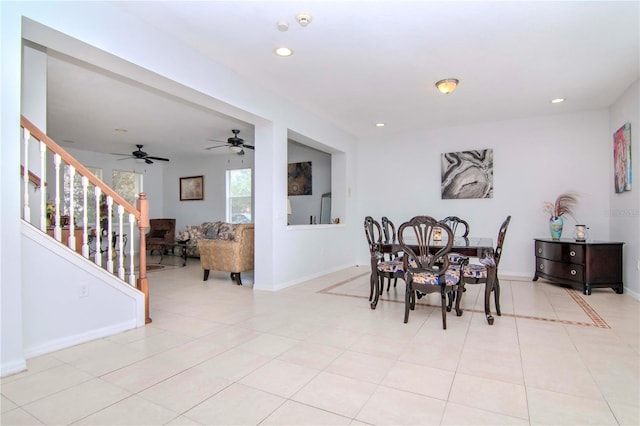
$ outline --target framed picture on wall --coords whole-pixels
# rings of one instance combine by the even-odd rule
[[[493,198],[493,149],[478,150],[446,153],[441,155],[441,191],[442,199],[474,199]]]
[[[631,166],[631,144],[630,123],[626,123],[613,134],[614,141],[614,178],[615,192],[620,193],[631,190],[632,177]]]
[[[312,195],[312,162],[301,162],[297,163],[292,163],[288,164],[288,196],[303,195]]]
[[[204,176],[193,176],[191,177],[183,177],[179,178],[180,201],[199,200],[204,200]]]

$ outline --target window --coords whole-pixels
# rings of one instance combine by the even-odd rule
[[[77,172],[74,176],[73,192],[74,208],[74,223],[80,227],[83,223],[83,195],[82,178]],[[69,166],[65,165],[63,176],[63,196],[64,200],[61,215],[70,215],[69,211],[70,199],[70,181]],[[95,199],[94,186],[90,184],[87,188],[87,221],[91,223],[95,222]],[[102,169],[93,167],[87,167],[87,169],[102,180]]]
[[[113,170],[112,175],[112,182],[111,186],[117,194],[124,198],[128,202],[135,207],[138,196],[141,191],[143,175],[140,173],[116,170]]]
[[[232,223],[247,223],[252,221],[251,207],[252,205],[252,192],[251,169],[246,169],[226,170],[226,221]]]

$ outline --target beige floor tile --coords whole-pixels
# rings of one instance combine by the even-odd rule
[[[357,414],[376,389],[376,385],[369,383],[329,373],[320,373],[298,392],[291,397],[292,400],[341,415],[352,418]]]
[[[52,425],[63,424],[70,424],[81,419],[130,396],[130,392],[99,379],[94,379],[73,387],[59,392],[24,406],[24,409],[44,423]]]
[[[306,340],[312,343],[325,345],[342,349],[349,349],[361,334],[360,332],[334,327],[330,327],[321,330],[315,333],[311,333]]]
[[[18,405],[21,406],[85,382],[93,378],[91,375],[67,365],[60,365],[25,377],[2,385],[2,394]]]
[[[302,341],[297,343],[292,347],[277,357],[278,359],[286,362],[300,365],[317,370],[323,370],[339,356],[343,353],[343,350]]]
[[[460,360],[463,345],[456,341],[450,343],[447,341],[436,341],[432,344],[421,342],[411,342],[399,358],[400,361],[429,366],[437,365],[439,367],[451,371],[455,371]]]
[[[405,341],[386,337],[382,337],[371,334],[363,334],[358,338],[349,349],[355,352],[359,352],[379,357],[397,360],[403,353],[408,343]]]
[[[207,374],[235,381],[238,380],[270,361],[273,358],[237,349],[231,349],[200,364],[198,368]]]
[[[522,347],[522,359],[524,378],[527,386],[594,399],[602,399],[602,394],[579,354],[575,351],[558,351],[545,347],[532,348],[528,347]]]
[[[133,393],[136,393],[155,385],[181,372],[184,368],[179,361],[173,360],[169,360],[157,356],[151,357],[128,366],[105,375],[101,377],[103,380],[127,390]]]
[[[96,377],[104,375],[135,363],[150,356],[141,351],[128,346],[114,343],[114,344],[104,347],[102,351],[86,353],[81,357],[69,362],[69,365],[86,372]]]
[[[258,354],[269,357],[276,357],[295,346],[300,341],[285,337],[268,334],[259,334],[257,337],[237,346],[237,349]]]
[[[286,398],[290,397],[308,383],[314,377],[319,373],[319,370],[314,369],[280,360],[275,359],[260,367],[240,380],[239,383]]]
[[[357,415],[356,419],[366,423],[378,425],[436,425],[440,424],[445,405],[444,401],[412,393],[380,386],[374,393]]]
[[[162,317],[155,315],[151,326],[169,332],[194,338],[201,337],[226,327],[224,324],[192,317],[169,313],[165,313]]]
[[[26,360],[27,369],[21,372],[0,378],[0,384],[5,385],[3,384],[9,383],[15,380],[20,380],[32,375],[36,374],[54,367],[58,367],[64,363],[57,358],[55,358],[55,352],[51,354],[46,354]]]
[[[441,424],[444,425],[485,425],[489,426],[498,425],[529,425],[528,420],[522,418],[507,416],[496,413],[451,402],[446,403],[444,415]]]
[[[463,351],[458,365],[457,372],[517,384],[524,384],[521,359],[519,351],[516,353],[500,351],[499,349],[476,348],[470,345],[466,345]]]
[[[103,410],[84,418],[75,423],[77,425],[103,425],[107,426],[120,425],[159,425],[167,423],[176,418],[178,414],[172,411],[134,395],[112,405],[107,406]]]
[[[383,358],[351,351],[345,351],[328,366],[325,370],[327,372],[352,378],[362,381],[379,384],[391,368],[397,362],[388,358]]]
[[[194,407],[198,404],[214,395],[232,384],[231,380],[210,375],[207,371],[198,367],[194,367],[167,379],[139,393],[138,396],[178,413],[184,412]]]
[[[179,416],[167,423],[166,422],[166,426],[195,426],[202,425],[202,423],[197,422],[184,416]]]
[[[45,424],[40,421],[21,408],[15,408],[15,409],[4,411],[0,414],[0,424],[7,426],[21,426],[23,425],[28,426],[37,425],[41,425]]]
[[[508,416],[528,419],[528,414],[525,390],[524,386],[505,382],[456,373],[453,384],[450,396],[449,401]]]
[[[585,398],[539,389],[531,387],[527,387],[527,394],[531,424],[564,425],[614,425],[618,423],[605,401]]]
[[[288,400],[265,420],[260,425],[347,425],[351,424],[351,419],[333,413]]]
[[[2,412],[6,412],[14,409],[18,406],[15,404],[3,395],[0,395],[0,413]]]
[[[617,420],[620,425],[626,425],[635,426],[640,424],[640,407],[636,405],[630,405],[619,403],[609,401],[609,406]]]
[[[447,400],[453,381],[454,373],[450,371],[437,368],[403,362],[397,362],[389,371],[381,384],[387,387],[423,395],[443,400]]]
[[[202,338],[184,344],[161,353],[157,355],[158,357],[178,362],[186,369],[208,360],[228,350],[229,346],[217,343],[215,339],[202,339]]]
[[[168,350],[194,340],[194,338],[170,332],[161,329],[160,332],[153,334],[153,335],[127,344],[128,347],[139,351],[149,355],[154,355]]]
[[[285,399],[270,394],[241,384],[233,384],[182,415],[205,425],[257,425],[270,415],[285,402]]]

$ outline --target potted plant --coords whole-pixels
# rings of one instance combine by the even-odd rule
[[[577,192],[566,192],[559,195],[554,202],[544,202],[544,210],[550,215],[549,222],[551,236],[553,240],[557,240],[561,238],[563,227],[563,215],[573,216],[573,210],[577,204],[579,196]]]
[[[45,210],[46,214],[46,224],[47,228],[48,228],[55,225],[55,205],[53,202],[47,201]]]

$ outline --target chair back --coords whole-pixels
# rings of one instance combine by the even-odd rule
[[[397,240],[397,235],[395,226],[392,221],[390,221],[386,216],[382,216],[381,225],[384,238],[384,244],[396,244]]]
[[[380,224],[374,219],[370,216],[366,216],[364,222],[364,229],[366,237],[368,242],[370,253],[373,255],[379,253],[381,248],[382,240],[382,230]]]
[[[449,260],[447,255],[451,250],[454,240],[454,236],[452,230],[445,224],[429,216],[415,216],[410,220],[402,224],[398,231],[398,237],[399,243],[404,253],[404,265],[405,271],[412,273],[421,270],[437,274],[443,275],[449,266]],[[442,239],[438,241],[434,241],[433,237],[435,229],[439,229],[442,234]]]
[[[467,237],[469,233],[469,224],[464,220],[456,216],[449,216],[441,220],[441,222],[446,224],[452,231],[455,237],[457,234],[459,227],[461,232],[461,237]]]
[[[511,219],[510,214],[504,221],[501,226],[498,235],[497,240],[497,244],[494,255],[495,262],[497,267],[499,264],[501,256],[503,243],[506,235],[507,229]]]

